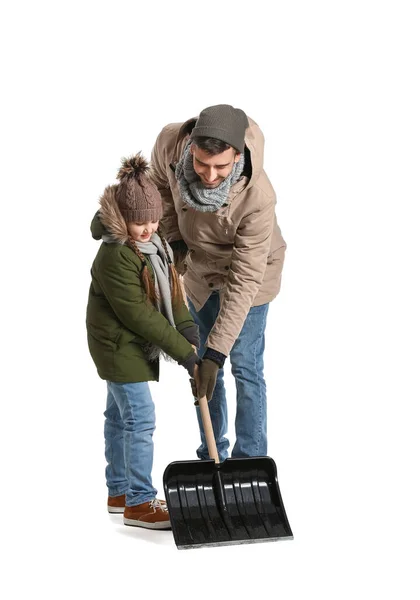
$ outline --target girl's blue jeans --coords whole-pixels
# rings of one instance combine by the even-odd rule
[[[127,383],[118,383],[107,381],[107,387],[108,391],[104,431],[105,436],[106,480],[110,496],[118,496],[126,493],[126,506],[134,506],[156,498],[157,490],[152,486],[153,446],[153,433],[155,429],[155,408],[147,382]]]

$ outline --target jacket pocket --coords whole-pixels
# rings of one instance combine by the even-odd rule
[[[207,254],[206,261],[206,269],[208,274],[212,276],[216,275],[226,277],[229,273],[231,261],[231,253],[226,258],[222,259],[215,260],[211,260]]]
[[[123,330],[119,327],[112,330],[111,328],[88,322],[87,327],[88,333],[98,342],[106,346],[114,348],[118,345]]]
[[[227,244],[233,244],[234,242],[236,232],[236,228],[232,221],[229,217],[223,216],[218,216],[217,221],[218,238],[222,243]]]
[[[270,252],[267,257],[267,265],[270,265],[274,263],[282,264],[284,263],[285,253],[286,248],[283,246],[279,248]]]

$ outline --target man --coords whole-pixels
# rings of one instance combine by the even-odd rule
[[[265,456],[267,452],[266,388],[263,371],[264,334],[269,303],[279,292],[286,245],[276,221],[275,210],[275,193],[263,169],[264,139],[258,125],[246,116],[244,112],[229,105],[218,105],[204,109],[199,116],[181,124],[170,124],[161,131],[152,152],[152,179],[162,195],[164,212],[161,222],[175,254],[177,268],[183,275],[190,309],[200,333],[199,354],[203,359],[200,369],[198,394],[212,400],[209,407],[220,459],[227,459],[229,443],[225,436],[227,431],[227,409],[223,375],[224,361],[229,354],[237,391],[236,440],[231,457]],[[198,411],[202,443],[197,451],[198,458],[209,458],[200,415]]]

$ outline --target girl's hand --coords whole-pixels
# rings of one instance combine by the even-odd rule
[[[197,386],[198,380],[199,366],[196,364],[194,367],[194,374],[193,378],[190,378],[190,380],[191,390],[195,400],[195,404],[198,405],[198,401]]]

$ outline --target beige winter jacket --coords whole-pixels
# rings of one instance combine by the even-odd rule
[[[257,124],[248,118],[250,125],[246,131],[245,142],[250,154],[252,169],[250,178],[244,176],[231,188],[227,205],[214,212],[200,212],[191,207],[182,200],[173,168],[181,157],[196,118],[183,123],[170,124],[161,131],[152,152],[152,177],[162,196],[164,209],[162,222],[168,241],[184,240],[189,249],[184,280],[187,294],[197,311],[201,309],[213,291],[220,290],[221,305],[218,317],[207,341],[207,346],[228,355],[239,334],[251,306],[262,305],[274,299],[279,292],[286,245],[277,223],[275,212],[275,193],[263,168],[264,137]]]

